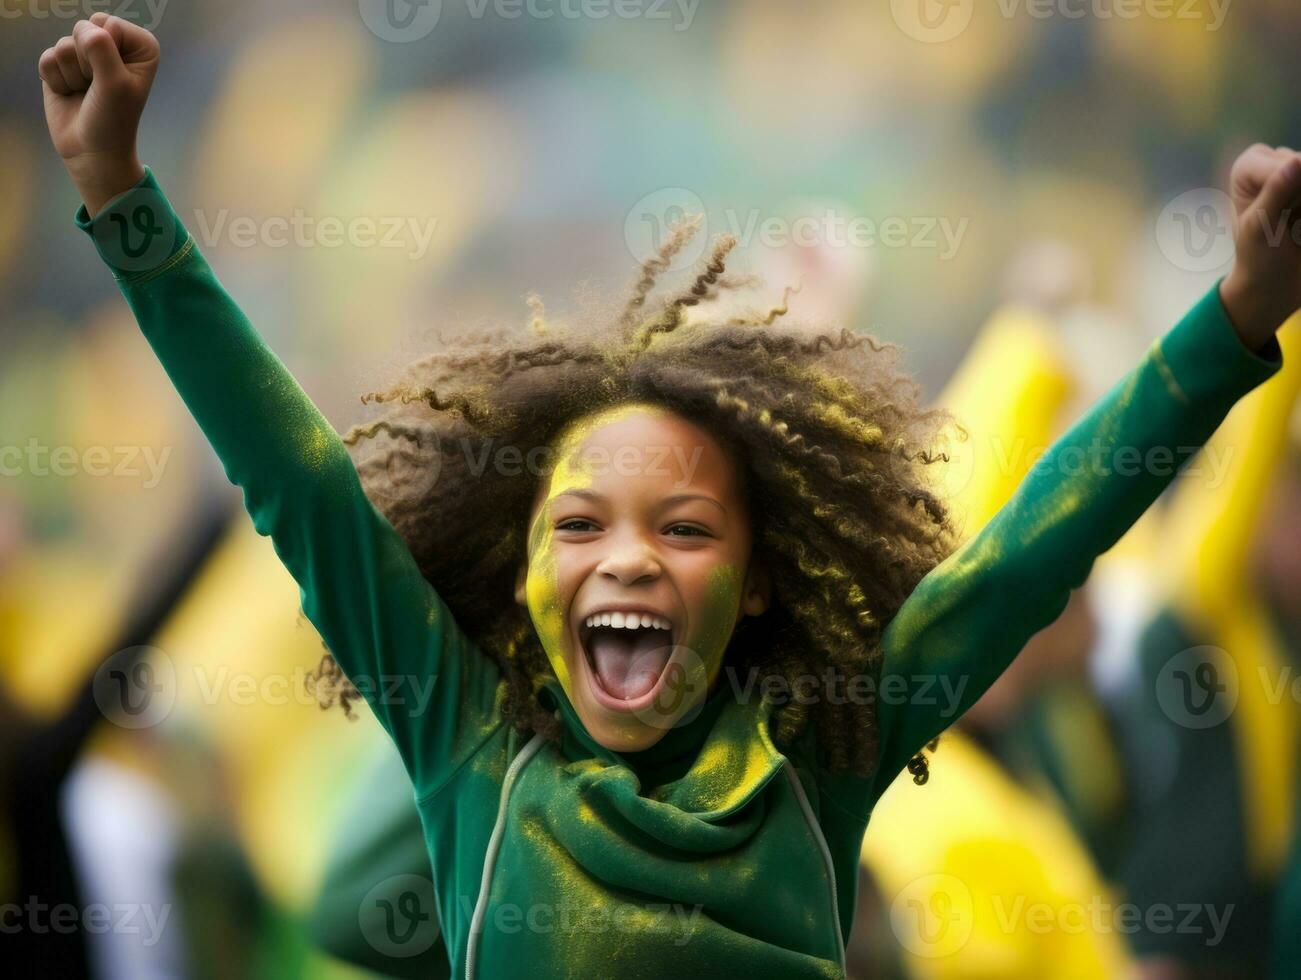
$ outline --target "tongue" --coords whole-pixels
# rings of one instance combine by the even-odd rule
[[[599,681],[605,690],[615,697],[626,700],[638,697],[650,691],[660,676],[672,653],[672,648],[667,642],[668,635],[663,631],[643,629],[634,630],[599,628],[589,638],[588,645]]]

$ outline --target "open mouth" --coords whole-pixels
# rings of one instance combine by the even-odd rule
[[[658,615],[607,613],[589,617],[579,626],[578,634],[597,700],[606,706],[618,710],[634,710],[654,697],[675,649],[676,630],[672,622]]]

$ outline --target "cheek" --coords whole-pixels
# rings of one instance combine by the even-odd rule
[[[526,586],[526,597],[529,611],[536,631],[555,673],[568,693],[571,689],[571,681],[566,663],[566,652],[569,645],[565,627],[564,608],[556,557],[549,531],[542,531],[532,542]]]
[[[736,565],[725,563],[710,568],[699,588],[698,600],[695,604],[697,622],[693,631],[693,644],[712,676],[720,665],[727,645],[731,637],[741,600],[742,575]]]

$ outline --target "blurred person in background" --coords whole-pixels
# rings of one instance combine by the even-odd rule
[[[118,632],[105,647],[63,711],[51,720],[33,716],[0,685],[0,722],[7,730],[0,759],[0,798],[4,806],[0,827],[7,828],[11,875],[7,876],[5,915],[18,921],[5,923],[4,959],[6,966],[34,976],[47,970],[60,977],[141,975],[136,970],[146,967],[152,975],[167,975],[166,958],[174,943],[162,943],[155,950],[141,949],[128,931],[81,922],[94,904],[86,884],[113,855],[99,851],[79,851],[77,844],[86,830],[85,823],[106,820],[103,798],[84,811],[76,806],[76,768],[86,744],[106,714],[116,720],[127,705],[114,705],[115,693],[127,697],[118,681],[141,669],[150,652],[146,645],[186,589],[234,513],[229,508],[199,505],[180,550],[169,540],[166,557],[158,560],[163,573],[141,584]],[[142,914],[146,905],[162,929],[170,906],[166,892],[128,890]],[[115,915],[124,896],[121,878],[106,908]],[[14,543],[14,518],[0,519],[6,543]],[[107,950],[123,944],[134,948],[120,958]],[[42,922],[57,910],[62,919]]]
[[[1296,945],[1270,923],[1289,914],[1293,887],[1285,862],[1296,822],[1297,738],[1301,711],[1289,683],[1299,666],[1298,627],[1301,622],[1301,577],[1296,576],[1301,503],[1295,491],[1297,394],[1301,387],[1301,321],[1292,321],[1279,333],[1288,366],[1277,380],[1238,406],[1198,459],[1204,476],[1184,479],[1172,497],[1161,531],[1163,604],[1140,638],[1129,686],[1116,701],[1124,755],[1134,789],[1128,841],[1116,874],[1126,897],[1143,908],[1190,909],[1213,910],[1226,924],[1218,934],[1143,920],[1132,938],[1151,977],[1204,978],[1265,976],[1274,944],[1277,976],[1297,974]],[[1223,481],[1211,480],[1206,456],[1216,453],[1228,461]]]
[[[1045,751],[1023,757],[1008,751],[1033,716],[1060,716],[1062,700],[1048,701],[1054,691],[1074,696],[1088,719],[1101,716],[1089,688],[1088,655],[1097,635],[1085,585],[1073,591],[1062,616],[1029,640],[1019,657],[940,740],[927,784],[921,790],[901,775],[879,801],[863,843],[863,862],[881,887],[881,904],[909,975],[917,978],[1036,977],[1055,976],[1110,978],[1124,975],[1130,967],[1126,944],[1112,923],[1087,912],[1115,899],[1067,810],[1059,783],[1048,780]],[[962,425],[962,438],[950,445],[942,483],[964,535],[975,535],[1003,505],[1059,430],[1063,411],[1082,384],[1060,331],[1060,320],[1082,300],[1087,288],[1087,267],[1078,251],[1055,242],[1028,243],[1011,258],[1005,279],[1007,300],[990,318],[937,401]],[[1077,709],[1068,728],[1095,765],[1103,764],[1107,742],[1084,735]]]
[[[1259,528],[1271,528],[1271,532],[1259,531],[1255,567],[1265,600],[1274,612],[1281,640],[1286,649],[1293,672],[1301,668],[1301,602],[1301,516],[1301,402],[1293,414],[1290,449],[1278,472]],[[1291,850],[1279,878],[1279,885],[1273,897],[1273,910],[1269,936],[1271,980],[1283,980],[1301,973],[1301,823],[1293,810]],[[1290,708],[1301,711],[1297,688],[1289,684]],[[1301,796],[1301,769],[1297,769],[1293,803]]]

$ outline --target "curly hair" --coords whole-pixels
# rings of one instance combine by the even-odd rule
[[[658,303],[650,303],[660,279],[697,230],[698,222],[688,219],[646,260],[623,312],[580,334],[550,321],[538,297],[529,296],[530,330],[466,336],[409,366],[402,380],[388,390],[362,395],[363,402],[390,403],[378,419],[352,428],[345,436],[366,493],[399,533],[464,632],[502,671],[504,714],[519,729],[557,738],[560,724],[536,697],[551,668],[526,609],[510,600],[519,566],[526,561],[526,529],[541,472],[481,465],[486,456],[507,446],[522,454],[548,446],[572,420],[627,402],[658,403],[709,432],[741,463],[756,558],[770,571],[773,599],[764,615],[741,620],[726,651],[724,663],[815,687],[812,697],[774,705],[773,736],[777,746],[788,746],[811,725],[830,771],[871,774],[878,748],[875,704],[819,696],[852,676],[880,677],[882,632],[917,584],[954,546],[953,529],[923,467],[948,457],[934,450],[949,416],[919,407],[919,387],[896,366],[898,349],[846,329],[822,330],[779,324],[793,289],[772,310],[709,319],[704,310],[724,292],[752,284],[754,278],[725,275],[725,260],[737,242],[730,235],[717,238],[688,287]],[[327,653],[313,678],[320,703],[348,705],[359,696]],[[917,783],[926,781],[926,758],[919,753],[908,766]]]

